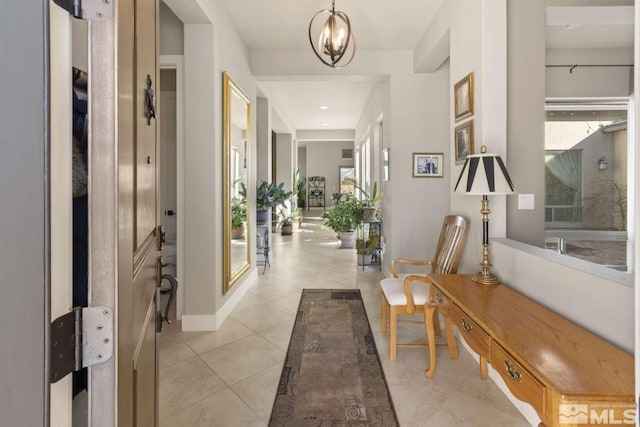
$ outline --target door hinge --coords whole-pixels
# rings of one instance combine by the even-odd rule
[[[76,18],[91,21],[105,21],[110,20],[113,16],[114,0],[55,0],[53,1]]]
[[[113,344],[114,337],[113,330],[113,310],[108,307],[98,306],[94,307],[74,307],[72,311],[54,320],[51,324],[51,347],[50,351],[51,369],[50,382],[55,383],[73,371],[78,371],[85,367],[92,366],[106,362],[112,358],[114,349]]]

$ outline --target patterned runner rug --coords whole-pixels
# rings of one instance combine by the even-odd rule
[[[359,290],[320,290],[304,289],[302,296],[269,422],[270,426],[322,427],[327,426],[368,426],[385,427],[397,426],[398,423]]]

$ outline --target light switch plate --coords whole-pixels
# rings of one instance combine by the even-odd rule
[[[518,209],[521,210],[533,210],[535,209],[535,205],[534,200],[535,199],[534,194],[518,194]]]

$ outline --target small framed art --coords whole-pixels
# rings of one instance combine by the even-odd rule
[[[474,111],[474,95],[473,72],[467,75],[454,86],[454,116],[456,122],[466,117],[473,115]]]
[[[469,120],[461,125],[456,127],[454,134],[455,158],[455,163],[463,163],[469,154],[474,154],[474,143],[473,120]]]
[[[434,177],[439,178],[443,177],[443,167],[444,169],[443,153],[413,153],[413,177]]]

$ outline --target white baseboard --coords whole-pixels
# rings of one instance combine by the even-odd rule
[[[522,415],[532,427],[537,427],[541,421],[538,415],[532,406],[518,399],[513,395],[500,375],[493,367],[492,365],[488,363],[488,375]],[[479,363],[479,355],[468,346],[464,339],[459,336],[459,331],[456,332],[457,341],[462,344],[463,348]],[[478,371],[478,375],[480,375],[479,370]]]
[[[257,282],[258,274],[257,269],[253,269],[246,279],[234,286],[232,294],[222,306],[215,314],[201,315],[194,315],[182,314],[182,331],[216,331],[224,322],[251,287]]]

